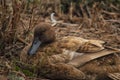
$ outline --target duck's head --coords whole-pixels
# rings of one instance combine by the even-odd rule
[[[50,43],[54,41],[55,39],[55,32],[50,24],[44,23],[42,23],[40,24],[35,27],[34,34],[34,38],[31,46],[29,50],[28,51],[28,55],[32,55],[36,53],[36,52],[40,46],[40,45]]]

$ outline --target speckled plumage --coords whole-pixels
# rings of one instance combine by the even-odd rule
[[[35,55],[30,55],[30,56],[27,54],[30,48],[31,44],[25,47],[21,52],[20,57],[21,61],[27,64],[33,65],[38,69],[38,73],[45,76],[45,77],[53,79],[63,79],[78,80],[85,79],[85,76],[83,72],[82,72],[78,69],[70,65],[66,64],[68,62],[71,60],[71,55],[65,54],[64,53],[63,49],[74,51],[87,53],[99,51],[105,48],[102,46],[104,43],[104,41],[96,40],[89,40],[78,37],[70,36],[63,37],[62,39],[58,40],[55,37],[54,27],[53,29],[49,24],[43,23],[36,26],[34,34],[34,38],[38,37],[38,38],[42,43],[38,49]]]

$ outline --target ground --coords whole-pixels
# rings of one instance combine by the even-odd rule
[[[71,22],[68,18],[64,19],[63,17],[57,16],[58,20],[62,20],[64,23],[76,24],[78,24],[78,26],[62,26],[59,24],[55,26],[54,27],[56,31],[57,37],[58,38],[60,38],[64,36],[74,36],[81,37],[87,39],[96,39],[105,41],[106,42],[105,46],[106,45],[116,48],[120,48],[120,16],[119,14],[115,15],[117,17],[113,17],[115,16],[110,14],[100,12],[102,13],[97,14],[99,15],[92,15],[92,18],[91,18],[73,17],[73,19],[72,23]],[[35,76],[37,75],[28,72],[26,71],[22,72],[18,70],[21,70],[16,66],[13,70],[12,66],[15,66],[14,63],[14,59],[12,58],[18,58],[20,51],[27,45],[26,42],[29,43],[32,41],[33,34],[33,30],[31,30],[29,34],[25,35],[23,33],[25,29],[27,29],[29,23],[28,20],[29,17],[25,17],[27,18],[22,18],[22,20],[26,26],[24,27],[26,27],[23,31],[23,27],[22,23],[18,23],[20,24],[19,27],[21,28],[18,33],[19,33],[19,35],[22,40],[18,39],[13,45],[6,47],[6,55],[0,57],[0,75],[1,73],[0,79],[5,80],[7,80],[6,76],[10,79],[12,80],[13,76],[17,76],[18,77],[14,77],[15,80],[23,78],[22,79],[22,80],[26,79],[35,80],[42,80],[41,78],[36,78]],[[45,17],[47,18],[40,17],[40,20],[36,23],[40,23],[42,19],[44,21],[48,20],[49,22],[50,17],[48,16]],[[112,55],[108,56],[105,57],[107,58],[116,58],[110,56],[114,56]],[[101,59],[104,63],[105,58]],[[30,77],[31,75],[34,76],[34,77]],[[47,80],[48,79],[43,79],[43,80]],[[14,74],[16,75],[12,75],[12,73]],[[77,18],[77,20],[75,19],[74,18]],[[120,54],[116,55],[119,56],[119,55]],[[90,79],[93,80],[93,78]],[[12,63],[10,62],[13,61]],[[67,16],[66,14],[65,16]],[[119,60],[118,61],[119,63]],[[107,61],[106,62],[107,64]]]

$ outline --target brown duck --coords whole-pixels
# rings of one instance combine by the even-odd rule
[[[42,23],[38,25],[37,25],[34,31],[34,38],[32,44],[29,45],[23,49],[20,55],[20,59],[25,63],[34,66],[37,70],[35,71],[41,75],[48,78],[55,79],[61,79],[78,80],[85,79],[85,77],[84,73],[79,70],[71,65],[67,64],[65,64],[75,57],[75,55],[63,52],[65,51],[63,50],[68,50],[83,53],[83,52],[86,53],[96,52],[104,49],[104,47],[102,46],[104,42],[99,40],[89,40],[78,37],[70,36],[64,37],[58,40],[56,39],[55,35],[55,31],[51,25],[46,23]],[[76,54],[75,52],[74,54]]]

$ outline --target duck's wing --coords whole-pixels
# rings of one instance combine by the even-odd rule
[[[81,45],[84,45],[82,44],[88,41],[88,40],[78,37],[70,36],[66,36],[68,37],[63,37],[60,41],[60,47],[64,49],[74,51],[78,50]]]
[[[100,51],[104,49],[104,44],[105,42],[104,41],[96,40],[89,40],[87,41],[82,43],[82,45],[80,45],[78,50],[76,51],[78,52],[91,53]]]
[[[71,36],[66,36],[68,37],[64,37],[61,41],[61,45],[60,46],[65,49],[75,51],[82,53],[85,53],[88,52],[86,53],[90,52],[88,53],[92,52],[96,52],[100,51],[104,49],[103,44],[106,42],[99,40],[88,40],[83,38]]]
[[[117,53],[120,52],[120,49],[116,49],[112,48],[113,49],[109,48],[108,49],[104,49],[104,50],[98,52],[94,52],[90,54],[85,54],[81,56],[79,56],[68,63],[69,64],[75,66],[75,67],[79,67],[90,61],[104,56],[109,55],[113,53]]]
[[[109,73],[107,76],[111,79],[115,80],[119,80],[120,78],[120,72],[116,73]]]

